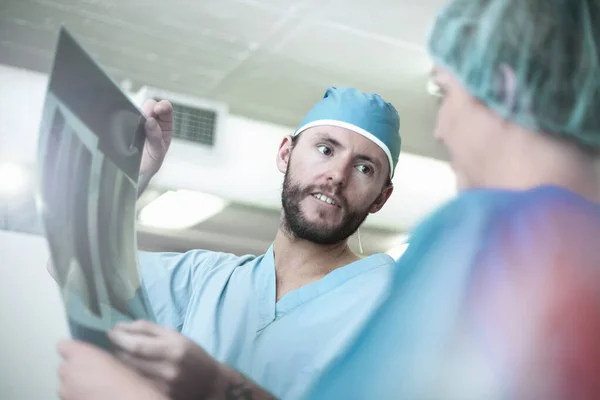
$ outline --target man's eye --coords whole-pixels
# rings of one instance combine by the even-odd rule
[[[319,145],[318,148],[319,152],[320,152],[325,155],[331,155],[332,152],[330,148],[324,145]]]
[[[371,174],[373,169],[368,166],[364,165],[359,165],[356,167],[359,171],[360,172],[364,174]]]

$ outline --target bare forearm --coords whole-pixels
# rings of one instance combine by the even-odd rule
[[[215,383],[215,387],[213,391],[213,396],[210,397],[211,400],[277,400],[275,397],[241,374],[233,369],[224,365],[221,365],[221,373],[219,379]]]

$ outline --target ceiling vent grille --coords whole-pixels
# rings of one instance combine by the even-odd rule
[[[173,137],[173,143],[187,154],[181,155],[190,159],[201,157],[210,162],[205,156],[209,154],[218,158],[225,151],[222,147],[225,122],[228,116],[229,110],[227,104],[222,103],[181,93],[173,92],[144,85],[138,92],[132,95],[132,100],[141,106],[146,99],[163,100],[168,100],[173,107],[174,112]],[[198,153],[192,155],[193,149],[203,151],[202,155]]]
[[[174,128],[173,137],[179,139],[199,144],[205,146],[214,147],[216,139],[216,131],[218,115],[214,109],[204,108],[191,106],[173,101],[171,101],[174,112]]]

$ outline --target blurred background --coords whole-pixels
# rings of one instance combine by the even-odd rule
[[[428,82],[432,64],[424,50],[427,31],[440,0],[406,1],[315,0],[311,1],[273,0],[124,1],[116,0],[3,0],[0,6],[0,155],[3,190],[21,194],[33,188],[28,178],[34,166],[38,124],[59,27],[64,24],[118,84],[139,103],[149,97],[167,98],[176,106],[175,142],[163,169],[140,202],[139,244],[144,249],[181,251],[197,247],[237,253],[263,253],[270,244],[278,226],[282,177],[275,167],[275,154],[282,137],[292,131],[312,105],[320,99],[329,85],[347,85],[380,94],[400,111],[403,148],[394,182],[396,191],[381,213],[370,216],[361,232],[364,253],[391,251],[420,217],[452,194],[454,182],[442,152],[432,137],[436,99]],[[40,233],[32,196],[28,202],[15,198],[1,210],[3,229]]]
[[[63,24],[125,92],[140,105],[146,98],[167,98],[175,107],[175,141],[162,169],[138,203],[138,244],[143,250],[178,251],[199,248],[243,254],[261,254],[271,245],[279,223],[282,176],[275,167],[276,151],[284,135],[291,133],[311,106],[321,98],[329,85],[346,85],[377,93],[394,104],[401,114],[402,151],[394,181],[395,191],[381,212],[368,218],[360,233],[365,255],[383,251],[398,257],[404,247],[407,232],[422,217],[454,194],[454,179],[443,152],[432,138],[437,96],[429,77],[432,66],[424,47],[428,29],[442,0],[187,0],[0,0],[0,276],[3,325],[12,327],[3,332],[3,348],[19,360],[3,378],[0,393],[10,393],[9,398],[51,398],[56,393],[54,339],[67,334],[63,323],[44,308],[62,311],[56,289],[45,273],[47,251],[35,205],[35,161],[39,121],[59,28]],[[22,379],[36,379],[36,385],[24,385]],[[358,251],[357,237],[350,239],[351,246]],[[11,337],[23,346],[10,346]]]

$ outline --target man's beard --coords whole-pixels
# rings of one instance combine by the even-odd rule
[[[282,205],[284,212],[284,229],[298,238],[318,244],[325,245],[337,244],[345,240],[355,232],[368,216],[371,204],[363,210],[359,210],[348,211],[340,223],[333,226],[321,226],[306,219],[300,208],[300,202],[313,193],[322,191],[316,186],[301,187],[291,182],[290,169],[288,166],[284,179],[282,194]]]

